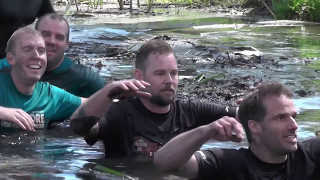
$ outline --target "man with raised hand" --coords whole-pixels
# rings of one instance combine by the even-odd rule
[[[143,157],[152,158],[158,149],[171,139],[179,134],[202,125],[210,123],[224,116],[236,117],[236,107],[231,107],[210,103],[195,101],[185,101],[175,98],[178,87],[178,69],[176,59],[172,49],[168,43],[159,39],[146,42],[138,51],[135,62],[134,79],[147,82],[151,85],[146,87],[145,92],[151,94],[151,97],[144,98],[136,97],[122,100],[113,103],[109,109],[104,107],[105,102],[101,101],[95,103],[96,109],[100,115],[96,114],[82,113],[75,113],[71,119],[71,127],[75,133],[85,137],[85,139],[89,145],[95,144],[98,140],[102,140],[105,146],[105,154],[107,158],[116,157]]]
[[[264,179],[311,180],[320,179],[320,139],[317,138],[308,140],[304,142],[298,142],[297,137],[297,130],[298,126],[295,120],[297,112],[292,99],[293,94],[284,84],[270,82],[268,83],[263,83],[255,88],[255,90],[247,95],[240,104],[238,115],[242,125],[245,130],[249,144],[249,148],[231,149],[216,148],[198,151],[198,150],[208,139],[225,140],[242,140],[238,124],[233,121],[221,119],[209,125],[200,127],[188,132],[182,134],[173,139],[157,152],[154,161],[155,165],[161,170],[189,178],[206,179],[232,180]]]

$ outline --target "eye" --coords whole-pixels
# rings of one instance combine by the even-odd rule
[[[277,119],[280,120],[282,120],[286,118],[286,116],[284,115],[279,115]]]
[[[161,76],[165,73],[163,72],[155,72],[155,75],[160,76]]]
[[[65,36],[61,35],[57,35],[56,38],[57,40],[64,41],[65,40]]]
[[[29,52],[32,51],[33,48],[30,46],[26,46],[28,47],[23,47],[23,49],[21,49],[25,52]]]
[[[38,54],[41,55],[45,54],[46,52],[45,48],[39,48],[38,50]]]
[[[49,37],[50,35],[50,33],[48,32],[41,32],[41,35],[44,37]]]
[[[171,71],[171,76],[177,76],[178,75],[178,71],[173,71],[172,73]]]

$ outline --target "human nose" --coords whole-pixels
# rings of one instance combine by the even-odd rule
[[[51,35],[51,36],[46,37],[45,39],[46,43],[48,43],[52,45],[53,44],[55,44],[55,37]]]
[[[290,119],[290,124],[289,128],[292,129],[296,130],[297,128],[298,130],[298,125],[294,117],[291,116]]]
[[[168,73],[165,79],[165,83],[172,84],[173,82],[173,78],[170,73]]]

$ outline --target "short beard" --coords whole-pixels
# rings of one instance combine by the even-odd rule
[[[163,107],[169,105],[174,101],[175,97],[174,95],[171,99],[165,99],[161,96],[153,96],[150,98],[150,102],[151,102],[156,105],[159,106]]]

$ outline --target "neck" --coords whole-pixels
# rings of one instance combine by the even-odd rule
[[[250,146],[250,148],[254,155],[259,159],[264,162],[272,164],[282,163],[286,161],[287,159],[287,154],[285,155],[276,155],[276,154],[271,152],[266,148],[264,146],[258,145],[255,143],[251,143]]]
[[[149,101],[148,99],[144,98],[140,98],[143,105],[150,111],[154,113],[160,114],[164,114],[169,112],[170,108],[170,105],[164,106],[159,106]]]
[[[37,83],[32,83],[22,82],[19,78],[15,76],[11,73],[11,75],[13,82],[15,86],[19,92],[25,95],[32,95],[33,91],[34,91],[35,85]]]
[[[60,66],[64,59],[64,56],[62,56],[62,58],[58,61],[52,60],[50,61],[48,60],[46,71],[52,71],[58,67]]]

